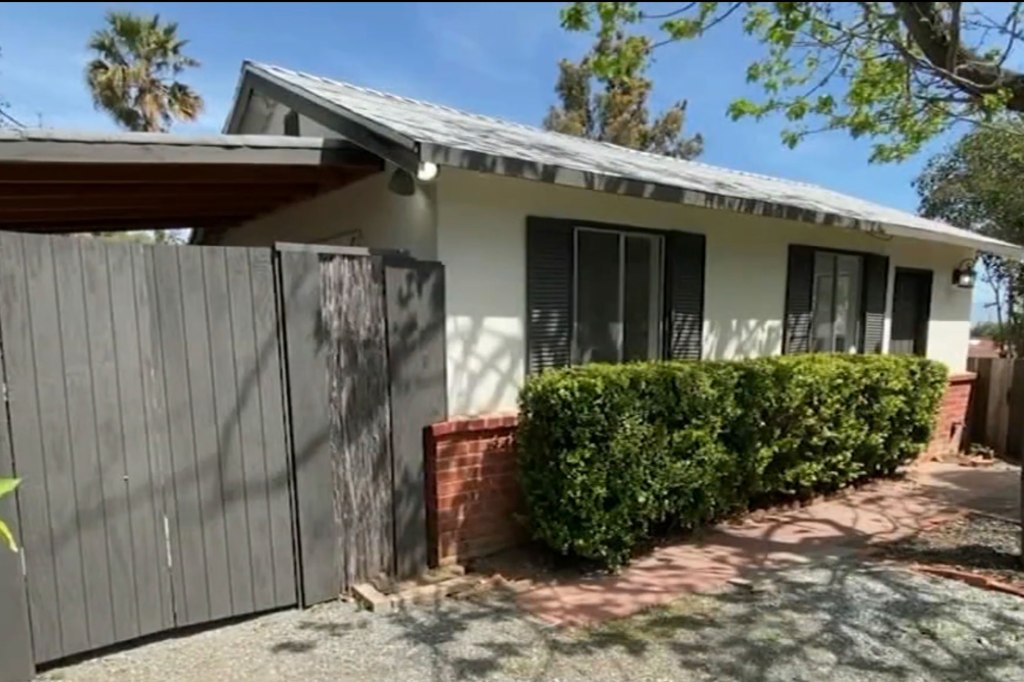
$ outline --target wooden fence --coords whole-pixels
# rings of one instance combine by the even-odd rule
[[[967,445],[977,444],[989,447],[1000,457],[1020,461],[1024,455],[1024,359],[994,358],[970,358],[967,369],[977,374],[969,411]]]
[[[0,682],[28,680],[37,665],[174,628],[335,598],[354,583],[383,575],[407,577],[427,567],[422,434],[424,427],[445,417],[444,284],[442,265],[363,250],[280,245],[276,248],[158,246],[0,232],[0,430],[0,474],[24,479],[17,493],[0,503],[24,550],[19,557],[0,551]]]

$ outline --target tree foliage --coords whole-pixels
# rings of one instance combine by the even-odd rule
[[[899,2],[692,2],[659,6],[649,12],[636,2],[574,2],[561,12],[565,29],[625,36],[592,64],[596,73],[612,79],[646,62],[654,50],[665,45],[702,37],[723,21],[739,21],[743,32],[764,46],[765,54],[747,65],[747,81],[759,85],[765,96],[757,101],[739,97],[730,104],[729,113],[733,119],[781,114],[789,123],[782,135],[785,144],[794,146],[810,133],[844,129],[853,136],[873,139],[872,161],[894,161],[915,153],[928,140],[959,121],[987,121],[1007,112],[1024,113],[1024,75],[1011,67],[1010,57],[1023,34],[1021,3]]]
[[[94,33],[87,44],[95,56],[86,69],[86,80],[96,107],[109,113],[116,123],[131,131],[166,132],[175,120],[193,121],[201,114],[204,103],[200,95],[178,78],[186,69],[199,66],[199,62],[183,53],[188,42],[179,37],[177,23],[162,23],[159,16],[145,17],[126,12],[109,12],[106,18],[106,27]]]
[[[586,138],[604,141],[634,149],[686,159],[697,157],[702,152],[703,140],[700,134],[688,137],[683,134],[687,102],[681,100],[651,120],[648,103],[653,83],[646,75],[650,58],[639,58],[631,61],[628,67],[611,73],[597,68],[612,55],[625,51],[646,55],[650,53],[649,41],[643,36],[626,36],[616,31],[608,31],[601,34],[592,48],[578,63],[564,58],[559,63],[559,75],[555,89],[561,104],[551,107],[543,123],[546,129]]]
[[[1016,121],[1001,121],[990,125],[979,126],[942,153],[932,158],[915,182],[920,198],[920,212],[926,216],[943,220],[954,225],[1013,243],[1024,243],[1024,161],[1024,124]],[[997,337],[1009,346],[1008,351],[1020,353],[1024,348],[1024,270],[1020,262],[991,255],[983,255],[983,281],[993,290],[997,321],[1004,331]]]

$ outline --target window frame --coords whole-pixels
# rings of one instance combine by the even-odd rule
[[[867,273],[867,258],[881,255],[872,252],[823,246],[803,243],[788,243],[786,249],[795,246],[812,250],[812,265],[808,284],[811,307],[809,323],[813,326],[814,311],[813,306],[815,284],[814,279],[814,263],[819,252],[839,255],[856,256],[861,259],[860,275],[858,323],[857,338],[857,352],[849,354],[864,355],[868,354],[866,346],[867,325],[865,321],[867,310],[868,280]],[[787,265],[785,298],[783,308],[783,317],[784,325],[783,338],[786,338],[785,324],[788,316],[788,302],[790,298],[790,279]],[[891,298],[891,288],[888,284],[891,272],[891,263],[887,276],[886,296]],[[812,345],[814,340],[813,328],[808,328],[808,346]],[[808,352],[823,352],[810,350]]]
[[[572,225],[572,260],[573,266],[571,299],[572,303],[570,345],[570,363],[574,366],[583,364],[579,346],[579,274],[580,270],[579,243],[579,233],[586,232],[617,235],[618,239],[618,303],[619,321],[617,339],[617,365],[627,361],[623,358],[625,347],[625,304],[626,244],[629,237],[643,237],[649,240],[654,249],[653,258],[656,262],[656,268],[652,268],[651,274],[653,281],[649,283],[656,299],[651,307],[654,312],[655,329],[653,336],[654,352],[650,353],[652,340],[648,341],[648,360],[664,359],[666,352],[666,341],[665,337],[667,304],[666,285],[666,247],[668,231],[638,228],[608,224],[592,223],[581,221],[570,221]]]

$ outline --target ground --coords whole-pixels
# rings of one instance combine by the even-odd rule
[[[1001,515],[1016,513],[1019,472],[1013,468],[972,472],[948,468],[925,471],[909,483],[883,483],[847,497],[796,510],[770,514],[721,530],[686,548],[661,548],[652,556],[692,561],[693,545],[712,553],[705,563],[723,563],[729,570],[717,574],[706,568],[698,588],[666,592],[659,575],[677,587],[676,572],[632,569],[633,573],[596,581],[536,586],[519,595],[497,592],[384,615],[358,611],[351,603],[333,603],[305,611],[286,611],[191,635],[159,641],[44,673],[42,679],[72,682],[101,682],[109,679],[170,682],[263,680],[396,682],[400,680],[716,680],[902,680],[1024,680],[1024,598],[914,572],[910,568],[931,552],[963,562],[955,545],[965,538],[990,548],[989,557],[1015,551]],[[565,615],[612,615],[626,605],[629,588],[639,613],[582,627],[566,627]],[[589,588],[599,599],[567,606],[558,599],[586,594]],[[941,525],[911,512],[946,513]],[[851,500],[857,502],[855,515],[844,517]],[[728,583],[738,571],[749,583]],[[872,537],[893,551],[880,552]],[[906,532],[915,519],[920,522],[916,532]],[[968,510],[992,515],[962,516]],[[610,601],[599,596],[613,590]]]

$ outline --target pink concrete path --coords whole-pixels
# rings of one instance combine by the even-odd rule
[[[533,587],[518,595],[519,606],[540,618],[559,625],[583,625],[626,616],[692,592],[705,592],[723,588],[728,580],[753,573],[850,553],[876,542],[902,538],[964,511],[973,510],[1014,516],[1019,510],[1020,473],[1018,468],[998,464],[990,468],[965,468],[954,464],[930,463],[914,468],[906,480],[877,482],[826,501],[791,510],[758,514],[740,523],[719,526],[698,540],[659,548],[615,576],[554,582]]]

